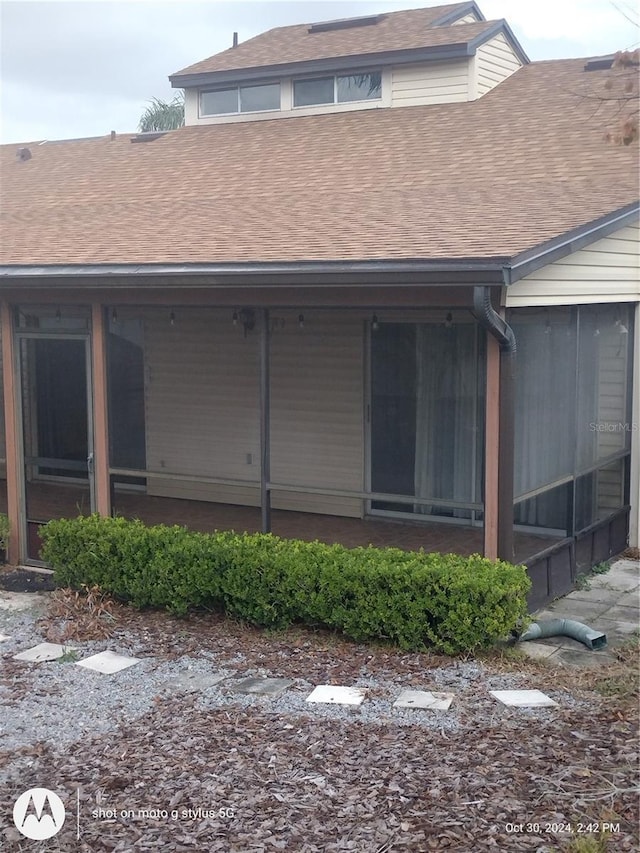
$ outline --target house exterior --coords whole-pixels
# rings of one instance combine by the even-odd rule
[[[267,531],[277,517],[322,518],[338,540],[345,525],[382,522],[430,548],[434,529],[446,544],[527,563],[534,583],[534,605],[570,589],[577,572],[638,542],[640,495],[638,327],[640,299],[637,148],[611,145],[603,138],[618,105],[605,102],[595,118],[591,99],[604,90],[611,61],[588,59],[530,62],[506,21],[486,21],[476,3],[457,4],[272,30],[171,75],[172,85],[185,90],[185,127],[173,132],[3,146],[0,276],[6,503],[12,526],[11,562],[38,561],[37,524],[67,512],[133,513],[219,528],[233,522],[232,508],[251,508]]]

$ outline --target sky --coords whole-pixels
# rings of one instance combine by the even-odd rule
[[[152,0],[0,0],[0,143],[12,143],[106,135],[111,131],[135,132],[141,113],[153,96],[168,100],[176,94],[168,82],[168,75],[231,46],[235,30],[241,42],[272,27],[445,4],[448,0],[343,0],[330,0],[203,2],[158,2]],[[487,19],[505,18],[531,60],[602,55],[635,46],[640,40],[640,0],[476,0]]]

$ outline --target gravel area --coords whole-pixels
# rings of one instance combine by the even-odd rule
[[[234,681],[250,676],[277,677],[288,676],[286,659],[279,670],[256,666],[255,656],[203,650],[188,654],[154,654],[153,643],[130,627],[119,632],[115,638],[88,641],[68,640],[78,660],[108,649],[124,656],[139,657],[141,662],[110,676],[79,667],[71,660],[30,663],[11,659],[14,654],[48,640],[37,620],[42,616],[40,608],[18,613],[0,610],[0,631],[11,638],[0,644],[4,668],[0,682],[0,749],[10,751],[37,741],[66,746],[96,734],[105,734],[149,712],[160,698],[185,692],[174,682],[181,676],[222,676],[224,680],[197,691],[196,707],[206,710],[222,708],[254,708],[276,714],[365,723],[416,726],[443,732],[474,728],[481,724],[525,716],[543,721],[555,712],[553,708],[509,709],[489,695],[490,690],[530,687],[530,679],[516,674],[491,674],[481,663],[460,661],[425,670],[422,677],[390,676],[388,672],[375,676],[367,665],[350,674],[344,683],[332,675],[326,683],[341,683],[366,689],[365,699],[360,706],[310,704],[305,699],[319,682],[306,677],[294,677],[292,686],[278,697],[234,693]],[[454,704],[446,711],[392,708],[396,697],[406,688],[455,692]],[[563,690],[551,690],[548,695],[563,707],[585,708],[585,701]]]
[[[585,686],[584,676],[528,661],[514,663],[497,658],[459,660],[352,643],[322,631],[265,632],[215,614],[200,614],[181,621],[162,613],[140,613],[115,605],[111,637],[73,639],[72,624],[50,608],[54,598],[33,598],[51,604],[20,612],[0,609],[0,632],[11,638],[1,643],[0,712],[0,849],[11,850],[133,853],[142,850],[248,853],[282,849],[302,853],[456,850],[465,853],[572,851],[580,826],[589,826],[593,843],[601,839],[603,821],[611,824],[606,850],[624,853],[638,849],[637,702],[608,699]],[[47,786],[63,799],[69,820],[50,843],[25,842],[10,818],[13,803],[27,788]],[[11,659],[18,652],[44,641],[59,642],[65,635],[82,657],[107,649],[141,659],[140,663],[113,675],[93,673],[69,661],[31,664]],[[393,700],[406,688],[454,692],[454,701],[448,712],[392,708]],[[361,706],[317,705],[304,702],[317,683],[366,687],[367,695]],[[489,695],[489,689],[539,688],[558,702],[558,708],[523,709],[506,707]],[[292,679],[291,688],[274,697],[235,693],[233,683],[250,675]],[[174,680],[185,677],[225,677],[198,690],[178,688]]]

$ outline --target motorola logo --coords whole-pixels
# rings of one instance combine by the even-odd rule
[[[16,801],[13,810],[13,819],[18,830],[26,837],[33,840],[46,840],[57,834],[61,829],[64,823],[66,814],[64,804],[57,794],[45,788],[32,788],[20,795]]]

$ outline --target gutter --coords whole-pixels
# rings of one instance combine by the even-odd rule
[[[501,282],[501,274],[507,259],[499,258],[489,261],[470,258],[432,261],[419,260],[337,261],[267,262],[242,263],[144,264],[139,263],[59,265],[23,265],[11,264],[0,266],[0,277],[48,277],[135,276],[179,275],[184,277],[210,275],[237,277],[250,275],[261,276],[277,275],[346,274],[461,273],[490,273],[497,284]]]

